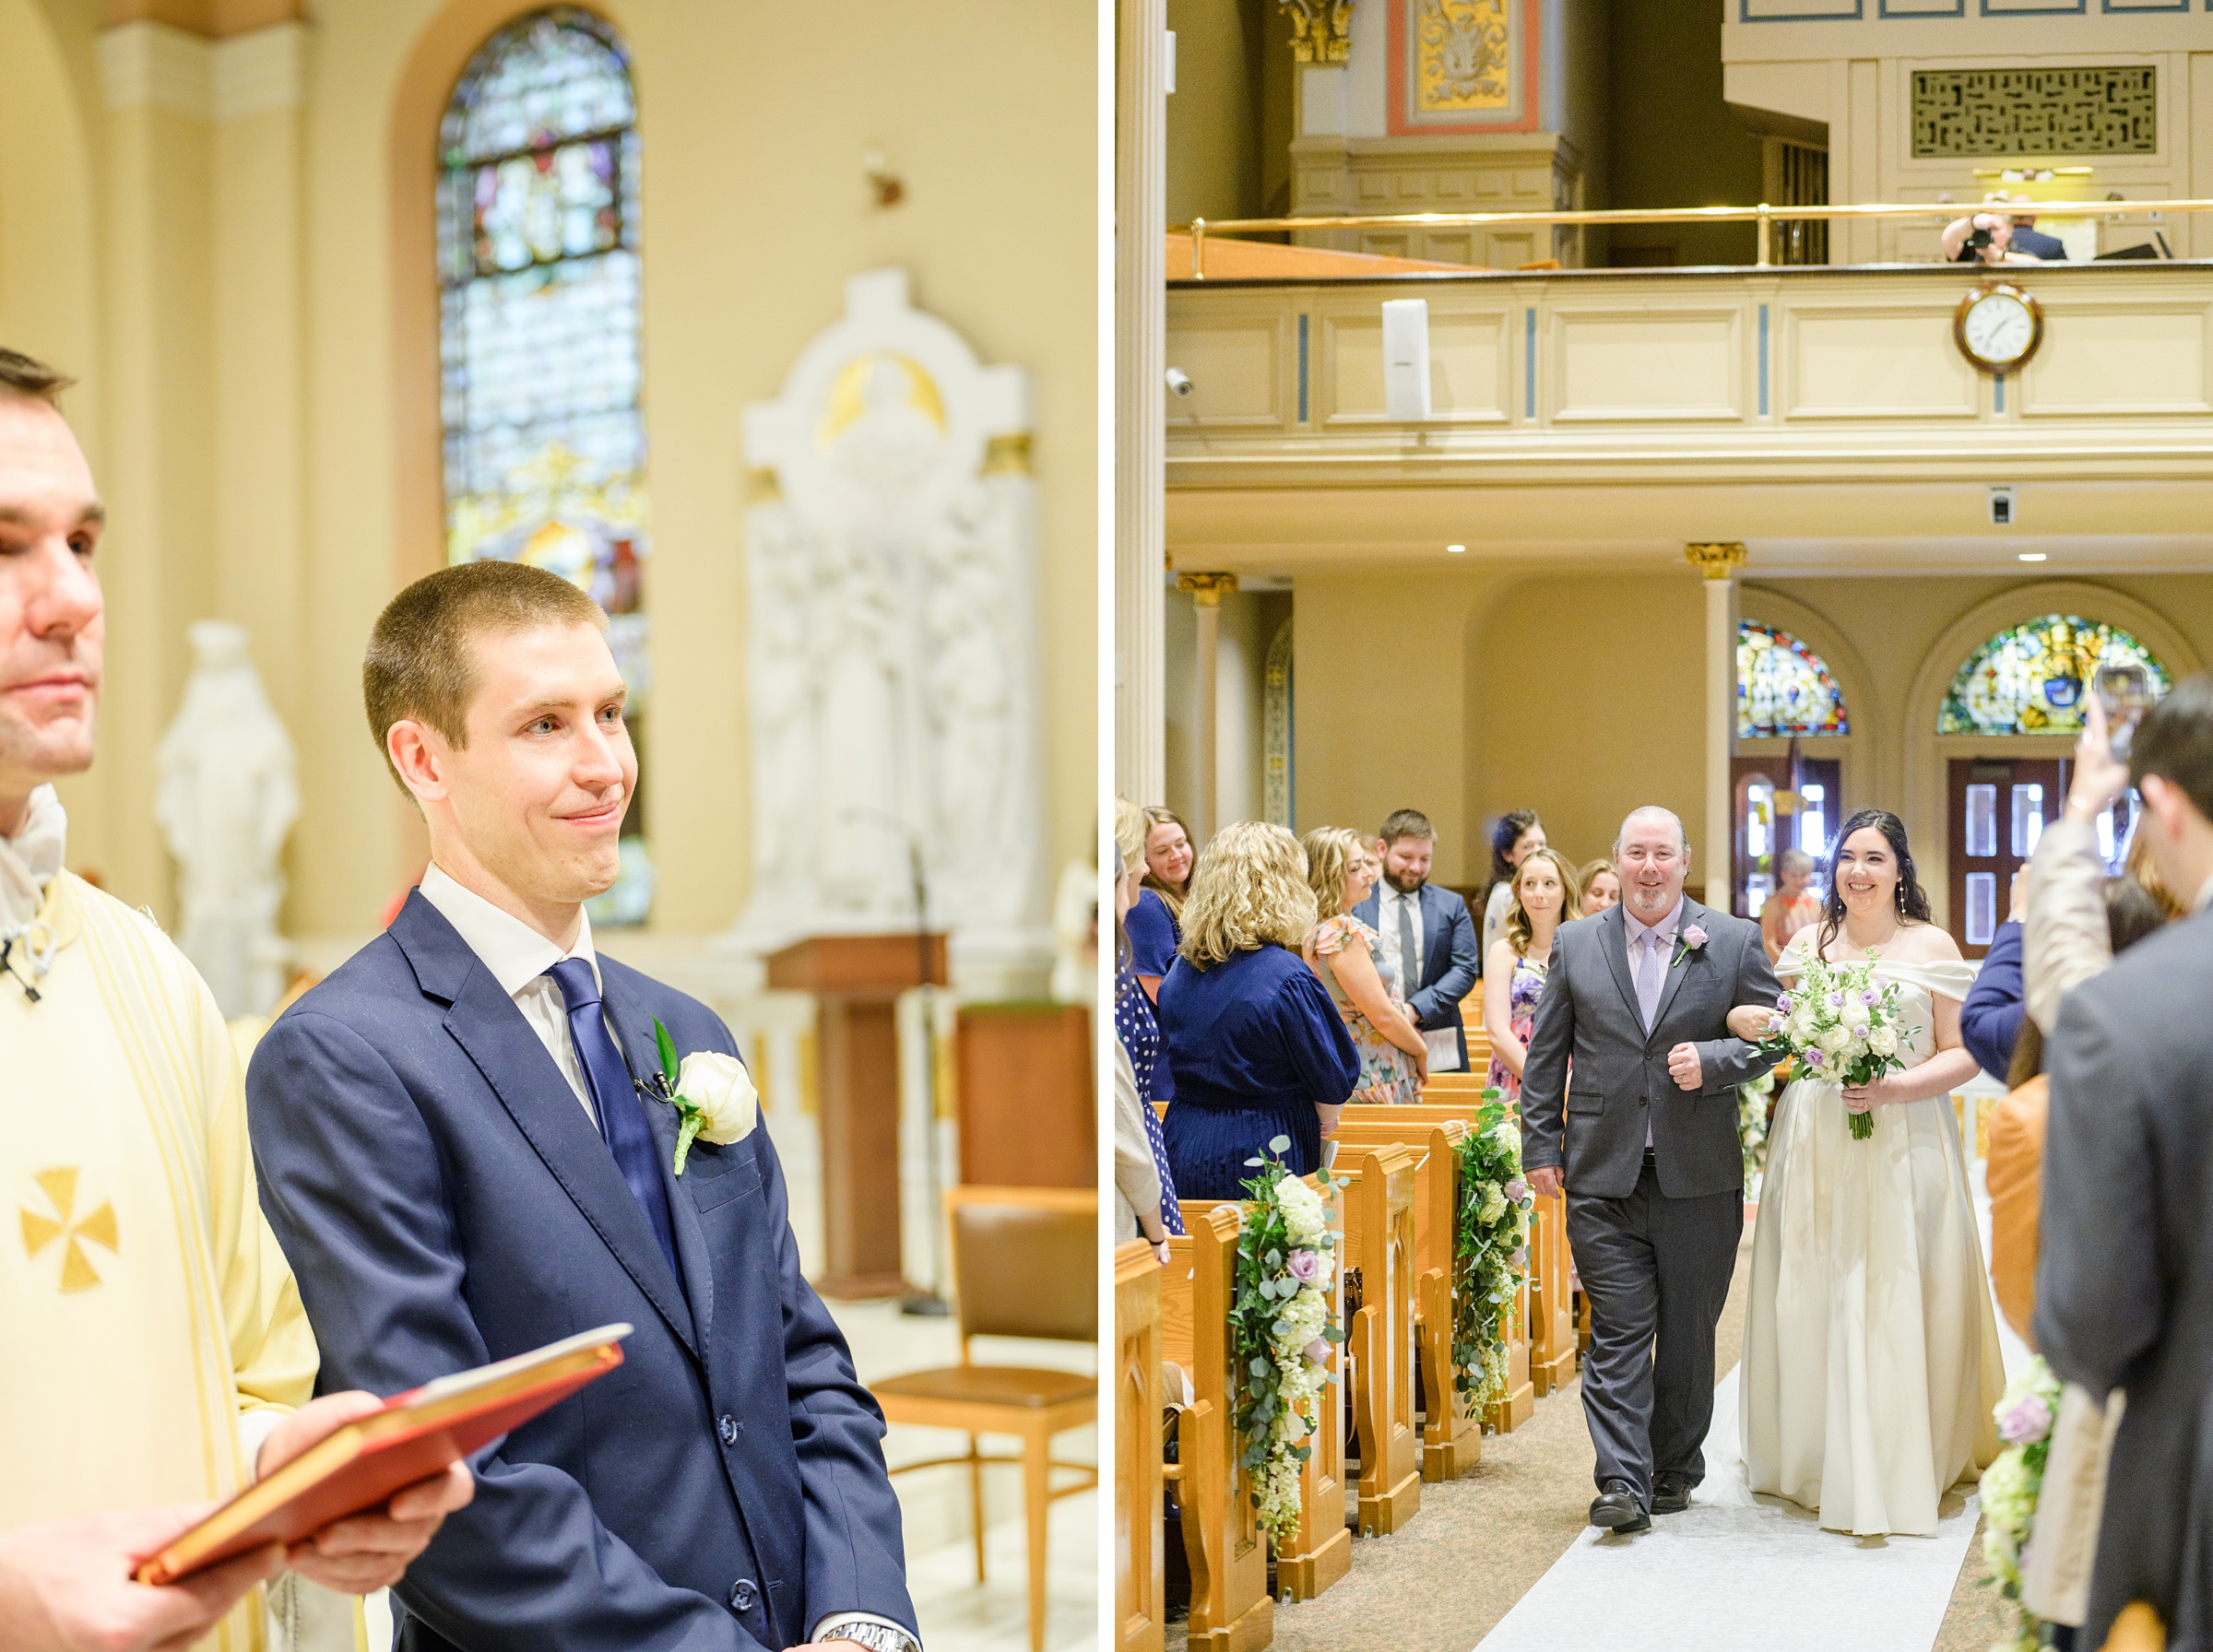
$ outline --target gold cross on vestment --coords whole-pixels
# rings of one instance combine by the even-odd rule
[[[82,1246],[87,1240],[116,1254],[119,1250],[118,1227],[112,1202],[105,1202],[81,1218],[75,1217],[78,1168],[56,1167],[35,1173],[34,1179],[44,1193],[53,1215],[48,1216],[27,1207],[18,1208],[27,1256],[34,1259],[57,1239],[64,1240],[59,1288],[65,1293],[89,1289],[102,1282]]]

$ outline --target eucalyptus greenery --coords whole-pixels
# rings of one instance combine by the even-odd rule
[[[1321,1389],[1330,1379],[1330,1355],[1345,1336],[1331,1310],[1336,1235],[1329,1232],[1322,1198],[1284,1168],[1281,1156],[1292,1145],[1287,1136],[1274,1137],[1265,1156],[1246,1161],[1260,1172],[1247,1183],[1229,1319],[1235,1388],[1234,1419],[1260,1526],[1280,1545],[1299,1529],[1298,1481],[1301,1466],[1310,1457]],[[1332,1183],[1326,1165],[1316,1175],[1325,1191]]]
[[[1528,1223],[1534,1198],[1521,1172],[1519,1127],[1496,1088],[1485,1090],[1473,1127],[1458,1146],[1451,1348],[1455,1388],[1479,1406],[1505,1397],[1508,1362],[1507,1321],[1516,1293],[1528,1276]]]

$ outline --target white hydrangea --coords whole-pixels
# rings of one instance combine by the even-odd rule
[[[1278,1181],[1274,1192],[1284,1220],[1287,1233],[1294,1244],[1313,1248],[1327,1231],[1325,1210],[1320,1196],[1299,1178],[1286,1174]]]
[[[1486,1226],[1495,1222],[1503,1215],[1507,1208],[1507,1201],[1502,1188],[1498,1184],[1487,1181],[1481,1184],[1482,1200],[1477,1212],[1477,1221]]]

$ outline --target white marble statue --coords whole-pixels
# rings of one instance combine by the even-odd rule
[[[1027,468],[1028,396],[1021,369],[983,366],[950,326],[910,307],[905,272],[879,269],[847,281],[846,314],[802,350],[778,399],[746,409],[747,463],[768,486],[747,513],[748,702],[753,786],[754,891],[733,938],[756,956],[808,935],[900,930],[915,923],[909,844],[920,842],[933,927],[950,929],[955,981],[991,991],[1035,991],[1052,961],[1042,858],[1035,486]]]
[[[179,868],[179,943],[206,979],[225,1017],[265,1013],[280,997],[289,953],[276,925],[286,884],[278,863],[284,841],[300,810],[292,744],[250,660],[246,630],[225,620],[201,620],[188,627],[195,662],[179,710],[158,748],[155,815]]]

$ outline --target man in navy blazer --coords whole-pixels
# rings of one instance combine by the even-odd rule
[[[1464,899],[1427,884],[1437,836],[1427,817],[1413,809],[1400,809],[1385,819],[1380,833],[1385,852],[1382,881],[1355,909],[1355,915],[1379,932],[1381,949],[1402,961],[1402,991],[1419,1026],[1426,1032],[1450,1030],[1458,1048],[1460,1071],[1467,1069],[1468,1056],[1460,1006],[1480,974],[1481,952],[1473,923]]]
[[[567,581],[518,564],[482,560],[435,572],[397,596],[377,623],[363,672],[372,731],[428,823],[432,863],[391,927],[281,1016],[259,1044],[248,1078],[250,1126],[265,1210],[291,1263],[323,1351],[323,1386],[396,1391],[614,1321],[633,1325],[620,1368],[516,1430],[479,1458],[478,1492],[396,1589],[401,1648],[777,1651],[803,1643],[917,1652],[897,1504],[880,1452],[884,1424],[824,1306],[800,1275],[778,1160],[764,1128],[720,1128],[674,1174],[677,1111],[654,1084],[657,1018],[680,1053],[737,1054],[728,1028],[705,1007],[594,951],[581,902],[610,885],[636,766],[601,611]]]

